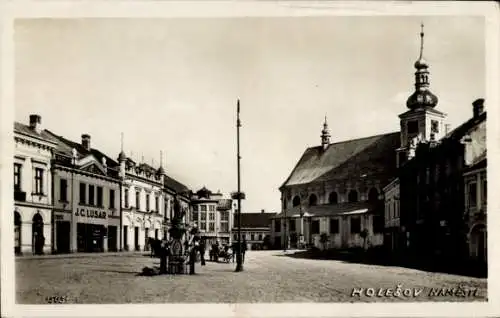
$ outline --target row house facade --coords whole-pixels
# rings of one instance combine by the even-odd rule
[[[190,191],[186,186],[166,174],[162,165],[157,169],[144,163],[138,164],[126,157],[122,150],[116,161],[91,145],[91,135],[83,134],[80,142],[75,142],[42,128],[40,115],[30,115],[29,125],[14,122],[15,153],[14,158],[14,212],[15,254],[65,253],[80,252],[100,252],[124,250],[148,250],[148,239],[169,239],[168,231],[174,208],[174,203],[178,203],[184,214],[184,220],[189,236],[190,222]]]
[[[96,252],[117,251],[119,247],[119,238],[121,217],[119,197],[120,183],[117,163],[99,151],[91,147],[91,136],[83,133],[81,143],[71,141],[50,131],[45,130],[58,143],[53,156],[53,186],[54,201],[53,218],[53,249],[54,253],[85,252]]]
[[[217,243],[221,244],[231,244],[231,230],[233,226],[233,220],[234,210],[231,199],[225,198],[223,194],[219,192],[215,193],[204,187],[191,195],[192,213],[192,221],[194,225],[198,227],[202,239],[206,242],[207,246]]]
[[[482,179],[486,180],[486,114],[483,110],[483,99],[473,102],[473,117],[455,129],[437,142],[422,142],[417,145],[414,157],[400,168],[401,196],[401,228],[407,238],[407,252],[415,256],[440,257],[449,261],[467,258],[471,253],[478,254],[478,246],[481,246],[480,257],[486,257],[485,210],[481,200],[484,185]],[[483,167],[476,165],[483,160]],[[477,232],[485,234],[480,236]]]
[[[276,213],[265,212],[265,210],[261,210],[261,212],[253,213],[241,213],[241,240],[245,241],[249,250],[264,249],[270,248],[270,241],[272,218]],[[233,234],[233,241],[238,242],[238,214],[235,214],[234,219],[234,226],[232,230]]]
[[[274,247],[286,247],[302,245],[313,245],[320,248],[365,248],[383,245],[384,224],[382,190],[395,175],[396,159],[393,154],[399,143],[399,133],[390,133],[334,143],[330,143],[330,138],[326,118],[321,137],[321,146],[307,148],[290,175],[281,187],[282,212],[271,219],[271,240]]]
[[[52,177],[51,171],[52,167],[52,152],[58,144],[42,129],[41,117],[37,115],[30,115],[29,125],[14,122],[14,139],[15,143],[14,166],[14,247],[16,255],[25,253],[34,254],[51,253],[52,235],[51,231],[53,202],[51,187]]]

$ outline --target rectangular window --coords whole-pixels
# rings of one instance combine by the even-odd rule
[[[434,133],[439,133],[439,122],[436,120],[432,120],[431,123],[431,132]]]
[[[263,239],[262,234],[259,234],[258,236],[258,240],[261,241]]]
[[[229,212],[225,211],[222,211],[220,215],[221,215],[221,221],[229,221]]]
[[[215,211],[215,206],[214,205],[210,205],[209,207],[209,211]]]
[[[237,240],[238,239],[238,235],[236,234],[233,235],[234,240]]]
[[[351,229],[351,233],[360,233],[361,229],[361,221],[359,217],[351,217],[350,221]]]
[[[146,211],[149,212],[150,210],[150,195],[148,194],[146,194]]]
[[[94,185],[89,185],[89,205],[94,205],[95,203],[94,199],[95,195],[95,189]]]
[[[192,220],[194,221],[198,221],[198,213],[197,211],[193,211],[192,214]]]
[[[206,213],[201,213],[200,216],[201,214],[201,219],[202,221],[206,221]]]
[[[125,202],[124,203],[124,207],[127,208],[129,207],[129,189],[125,189],[124,192],[124,198]]]
[[[109,196],[109,208],[114,209],[115,205],[115,191],[114,189],[110,189]]]
[[[330,219],[330,234],[338,234],[339,232],[339,220],[337,219]]]
[[[221,232],[227,233],[228,231],[229,233],[229,224],[226,222],[222,222],[221,225]]]
[[[41,168],[35,168],[35,194],[43,194],[43,169]]]
[[[215,219],[215,213],[213,212],[209,212],[209,219],[210,221],[214,221]]]
[[[290,230],[291,232],[295,232],[296,230],[296,224],[295,220],[291,219],[293,220],[288,221],[291,223],[289,224]]]
[[[21,173],[22,165],[20,164],[15,163],[14,166],[14,188],[16,191],[20,191],[21,189]]]
[[[205,231],[206,231],[206,221],[201,221],[200,224],[200,230]]]
[[[85,205],[86,203],[86,184],[84,183],[80,183],[79,200],[79,204],[81,204]]]
[[[159,212],[159,196],[155,196],[155,210],[158,214]]]
[[[215,223],[211,222],[209,222],[209,232],[215,232]]]
[[[320,230],[320,224],[319,220],[313,220],[311,226],[311,230],[312,234],[319,234]]]
[[[373,218],[373,232],[376,233],[383,233],[385,224],[384,225],[384,220],[383,216],[378,215],[374,215]]]
[[[255,234],[252,233],[250,236],[250,240],[253,240],[251,241],[255,240]]]
[[[198,211],[199,210],[198,205],[194,205],[193,207],[193,211]]]
[[[99,207],[103,207],[103,188],[101,186],[97,186],[97,206]]]
[[[206,212],[207,210],[207,209],[206,205],[201,205],[200,208],[202,212]]]
[[[477,188],[476,190],[477,185],[476,182],[473,182],[469,184],[468,189],[468,204],[469,208],[476,207],[477,205]]]
[[[60,190],[59,188],[60,194],[60,201],[67,202],[67,180],[65,179],[60,179]]]
[[[275,219],[274,226],[274,232],[280,232],[281,230],[281,223],[279,219]]]
[[[136,209],[139,210],[140,210],[140,192],[138,191],[135,192],[136,196]]]

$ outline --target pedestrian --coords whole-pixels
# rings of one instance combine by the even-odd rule
[[[199,246],[200,254],[201,266],[205,266],[205,259],[204,257],[205,251],[206,245],[205,247],[206,242],[203,240],[202,240]]]
[[[246,239],[244,236],[241,248],[242,258],[242,263],[244,263],[245,257],[245,253],[247,248],[247,244]]]

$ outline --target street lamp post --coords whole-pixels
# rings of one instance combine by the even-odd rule
[[[241,125],[239,116],[240,112],[240,102],[238,98],[237,105],[237,163],[237,192],[236,196],[237,196],[238,209],[237,213],[238,217],[238,238],[237,259],[237,265],[235,271],[239,272],[243,271],[242,252],[241,239],[241,203],[242,195],[240,187],[240,158],[241,160],[240,151],[240,146],[239,133]]]

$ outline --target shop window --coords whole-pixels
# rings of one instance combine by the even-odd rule
[[[330,219],[330,234],[338,234],[339,232],[339,219]]]
[[[361,221],[359,217],[351,217],[350,222],[351,229],[351,233],[360,233],[361,229]]]

